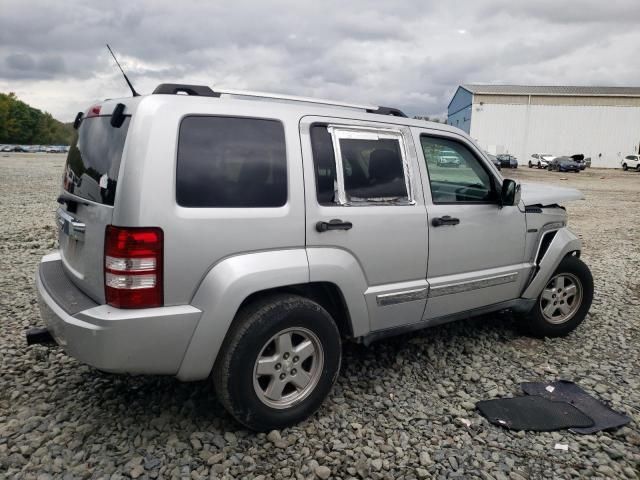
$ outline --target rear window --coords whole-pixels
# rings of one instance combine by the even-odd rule
[[[287,198],[286,152],[283,124],[274,120],[231,117],[189,116],[182,121],[179,134],[176,183],[177,204],[186,207],[277,207],[285,205]]]
[[[96,202],[108,205],[113,205],[115,196],[117,180],[125,141],[131,117],[126,117],[121,127],[115,128],[110,124],[111,116],[98,116],[84,119],[77,131],[68,154],[63,183],[65,190],[78,196]]]

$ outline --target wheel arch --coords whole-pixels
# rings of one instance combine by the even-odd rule
[[[555,235],[547,247],[545,252],[540,256],[536,267],[537,271],[520,297],[531,299],[537,298],[540,293],[547,283],[562,260],[569,255],[580,256],[581,248],[581,241],[575,234],[565,227],[556,231]]]
[[[249,295],[242,303],[239,307],[238,311],[249,304],[266,297],[283,293],[288,293],[298,295],[309,299],[321,305],[333,318],[343,338],[349,338],[353,337],[353,329],[348,307],[343,294],[339,287],[335,283],[329,282],[307,282],[309,283],[288,285],[257,291]]]
[[[281,293],[294,293],[316,301],[333,317],[342,337],[347,338],[363,334],[363,317],[368,328],[368,314],[362,288],[357,294],[361,282],[354,282],[355,272],[345,273],[341,276],[331,277],[336,271],[330,267],[345,269],[350,267],[344,263],[338,267],[333,263],[323,272],[327,275],[313,275],[306,249],[290,249],[274,251],[257,252],[230,257],[216,264],[205,276],[190,304],[200,309],[203,313],[192,337],[176,377],[183,381],[201,380],[209,376],[225,339],[239,310],[250,302],[265,296]],[[343,257],[332,257],[334,261],[344,261]]]

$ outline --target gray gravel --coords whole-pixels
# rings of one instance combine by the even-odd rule
[[[639,478],[640,452],[640,353],[640,174],[597,170],[571,175],[521,169],[506,173],[530,180],[542,179],[583,189],[588,200],[570,205],[571,226],[584,239],[584,258],[592,268],[596,284],[596,297],[588,321],[569,338],[541,341],[523,337],[510,316],[491,316],[439,327],[375,344],[368,348],[352,344],[344,346],[343,370],[328,400],[312,419],[294,428],[257,435],[240,428],[220,407],[208,382],[184,385],[171,378],[114,376],[101,373],[70,358],[59,348],[25,347],[24,330],[40,323],[33,288],[33,277],[39,257],[56,246],[53,216],[64,156],[15,154],[0,161],[0,478],[274,478],[475,478],[492,479],[563,478]],[[491,426],[474,411],[474,401],[517,394],[520,381],[550,380],[560,378],[574,380],[635,420],[629,427],[582,437],[566,433],[515,433]],[[554,449],[556,442],[570,446],[567,452]]]

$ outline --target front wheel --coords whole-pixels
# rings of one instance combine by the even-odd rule
[[[341,361],[341,341],[339,332],[331,316],[322,306],[304,297],[288,294],[280,294],[261,299],[246,306],[238,314],[216,361],[213,378],[216,391],[222,404],[235,419],[250,429],[261,431],[284,428],[300,422],[314,413],[318,409],[329,392],[338,375]]]
[[[528,162],[528,167],[531,168],[533,167],[533,165],[531,161]]]
[[[628,169],[628,167],[626,163],[622,165],[622,167],[623,171],[627,171]]]
[[[562,260],[556,270],[538,298],[534,307],[529,313],[526,319],[529,332],[534,337],[554,337],[565,336],[579,326],[585,318],[591,305],[593,297],[593,278],[588,266],[577,257],[569,255]]]

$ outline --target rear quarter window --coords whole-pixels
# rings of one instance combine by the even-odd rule
[[[275,120],[232,117],[202,116],[188,116],[182,120],[179,133],[176,182],[176,199],[178,204],[185,207],[224,207],[228,208],[251,207],[278,207],[286,204],[287,196],[286,151],[283,124]]]

